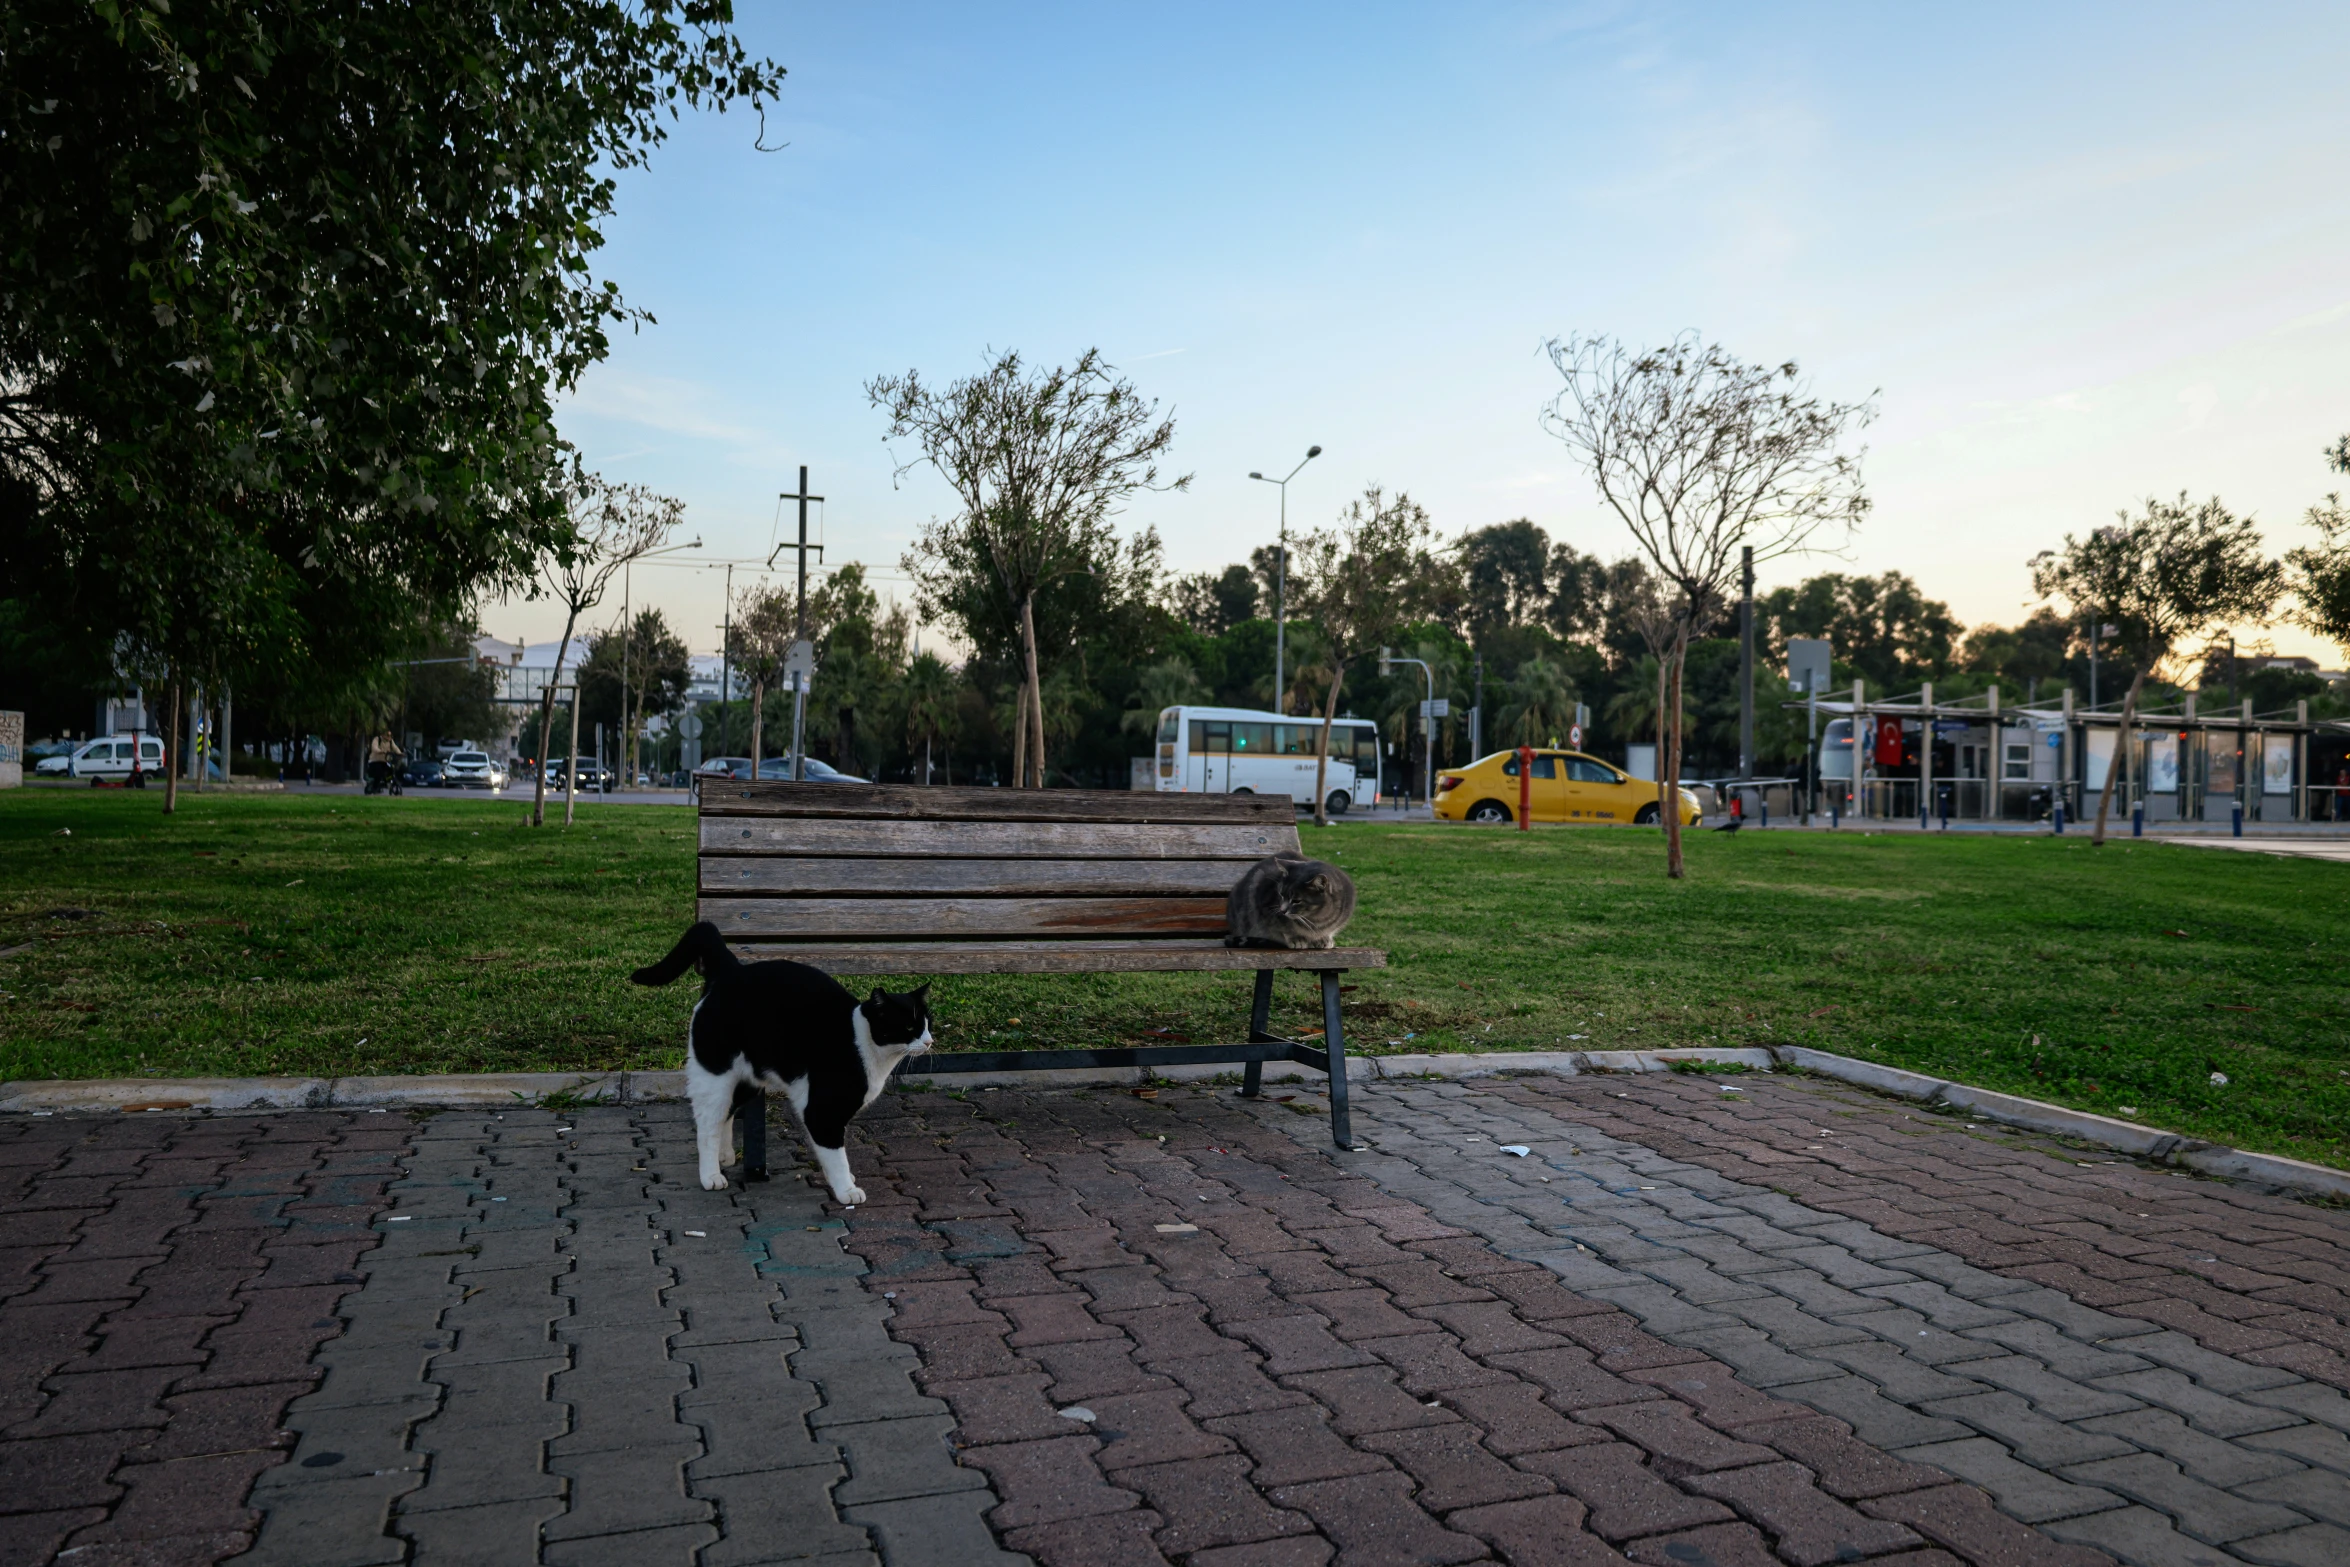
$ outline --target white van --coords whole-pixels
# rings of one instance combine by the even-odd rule
[[[160,775],[164,767],[164,745],[161,736],[142,735],[97,738],[88,742],[69,755],[46,758],[36,767],[36,776],[114,779],[128,778],[135,757],[143,772]]]

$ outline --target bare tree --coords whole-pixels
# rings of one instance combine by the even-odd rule
[[[1300,614],[1313,621],[1327,642],[1324,660],[1329,676],[1318,742],[1314,807],[1316,824],[1328,825],[1326,781],[1329,741],[1348,660],[1399,630],[1420,606],[1423,585],[1433,572],[1433,530],[1427,512],[1402,491],[1388,497],[1376,484],[1346,508],[1333,526],[1308,534],[1293,545],[1290,590]]]
[[[1817,400],[1793,363],[1752,366],[1689,333],[1662,347],[1635,351],[1614,340],[1579,335],[1545,345],[1565,385],[1544,411],[1543,424],[1592,471],[1602,500],[1624,522],[1668,591],[1673,625],[1664,659],[1666,719],[1660,737],[1660,815],[1667,835],[1667,875],[1685,875],[1677,798],[1683,677],[1688,647],[1729,606],[1743,549],[1751,547],[1758,562],[1808,549],[1822,529],[1850,532],[1869,509],[1857,455],[1839,450],[1847,431],[1866,426],[1876,415],[1873,401],[1848,404]]]
[[[750,742],[752,777],[758,777],[763,748],[763,718],[765,697],[781,675],[789,652],[799,635],[795,594],[778,584],[754,583],[747,586],[738,594],[732,617],[733,656],[735,667],[749,680],[752,692]]]
[[[1123,499],[1137,490],[1187,489],[1189,474],[1161,483],[1157,464],[1171,445],[1175,428],[1090,348],[1071,366],[1030,373],[1015,351],[995,356],[983,372],[938,390],[921,382],[917,372],[875,378],[866,387],[870,402],[889,416],[889,438],[914,438],[925,460],[953,487],[963,507],[960,517],[926,526],[904,563],[930,598],[940,596],[957,560],[983,561],[1017,623],[1023,668],[1014,750],[1015,784],[1042,788],[1045,774],[1045,736],[1035,616],[1038,591],[1063,576],[1088,571],[1113,545],[1108,519]]]
[[[546,775],[552,738],[552,707],[572,636],[582,615],[600,603],[613,577],[631,561],[658,547],[679,526],[684,503],[636,485],[615,484],[583,469],[574,470],[565,492],[570,537],[543,560],[540,573],[549,593],[566,604],[567,617],[552,678],[543,695],[532,825],[543,825]],[[572,780],[576,758],[566,759],[566,825],[571,819]]]
[[[2216,497],[2196,505],[2182,492],[2175,503],[2149,498],[2142,518],[2120,513],[2119,522],[2078,539],[2068,534],[2060,550],[2044,551],[2030,561],[2035,592],[2044,598],[2062,598],[2073,615],[2117,628],[2119,645],[2131,654],[2136,668],[2123,703],[2114,756],[2105,770],[2091,842],[2104,843],[2116,777],[2146,676],[2182,646],[2230,625],[2270,619],[2284,584],[2283,568],[2262,553],[2260,534],[2251,519],[2233,516]]]

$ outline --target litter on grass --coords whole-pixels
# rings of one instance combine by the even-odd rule
[[[2212,1086],[2228,1086],[2229,1078],[2225,1073],[2215,1071],[2210,1074],[2210,1082]]]

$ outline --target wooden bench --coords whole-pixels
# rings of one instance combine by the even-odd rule
[[[1090,1067],[1234,1064],[1244,1067],[1243,1094],[1258,1094],[1265,1061],[1296,1061],[1327,1074],[1334,1144],[1351,1148],[1339,977],[1345,970],[1384,967],[1385,953],[1370,949],[1282,950],[1225,947],[1227,893],[1243,871],[1266,855],[1299,849],[1295,809],[1288,797],[891,786],[711,780],[702,787],[699,814],[699,917],[714,923],[744,960],[786,957],[840,976],[1254,971],[1256,978],[1247,1043],[1021,1051],[933,1051],[919,1065],[928,1074]],[[1317,973],[1321,981],[1323,1040],[1320,1048],[1268,1032],[1274,975],[1283,969]],[[764,1112],[744,1115],[746,1175],[764,1179]]]

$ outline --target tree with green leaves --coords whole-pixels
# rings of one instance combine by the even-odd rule
[[[1167,708],[1205,702],[1209,694],[1190,661],[1178,652],[1139,668],[1135,687],[1121,720],[1121,728],[1149,737],[1155,735],[1161,713]]]
[[[767,692],[783,674],[785,662],[798,635],[799,623],[795,594],[779,585],[755,581],[740,589],[731,616],[731,655],[733,667],[750,685],[750,759],[754,778],[763,757],[764,706]]]
[[[1410,623],[1423,600],[1423,580],[1435,570],[1433,530],[1427,512],[1404,491],[1390,495],[1375,484],[1349,504],[1332,526],[1310,533],[1293,544],[1291,590],[1301,614],[1312,620],[1326,642],[1323,660],[1329,675],[1316,751],[1315,821],[1327,826],[1327,766],[1330,738],[1348,663]]]
[[[649,717],[664,717],[680,710],[691,682],[690,651],[657,607],[635,610],[629,627],[615,627],[592,636],[577,677],[584,719],[607,723],[625,739],[622,754],[624,769],[634,771],[638,736]]]
[[[1722,614],[1732,600],[1744,550],[1759,564],[1809,548],[1823,530],[1842,534],[1857,526],[1868,510],[1858,454],[1842,450],[1846,435],[1874,419],[1874,402],[1840,403],[1815,398],[1794,364],[1749,364],[1686,333],[1660,348],[1639,350],[1600,336],[1554,339],[1546,346],[1564,387],[1545,410],[1544,424],[1591,472],[1603,502],[1624,523],[1648,564],[1663,580],[1673,609],[1673,635],[1665,654],[1667,723],[1660,756],[1660,813],[1666,829],[1668,877],[1684,876],[1679,809],[1667,791],[1678,777],[1683,673],[1690,643]]]
[[[900,474],[925,461],[953,488],[962,509],[958,516],[926,525],[904,561],[922,596],[926,618],[983,572],[1018,627],[1022,662],[1020,708],[1013,723],[1015,784],[1044,787],[1047,732],[1037,630],[1038,594],[1063,578],[1092,571],[1117,548],[1109,519],[1135,491],[1187,489],[1189,474],[1161,482],[1159,464],[1172,444],[1175,426],[1090,348],[1073,365],[1032,372],[1015,351],[995,356],[981,373],[936,389],[914,372],[875,378],[865,387],[871,404],[888,416],[887,438],[915,440],[921,456],[899,467]]]
[[[39,607],[55,626],[116,639],[144,669],[240,685],[260,660],[353,674],[384,655],[370,625],[458,614],[481,592],[520,588],[567,538],[553,400],[606,352],[609,326],[643,319],[592,266],[622,171],[642,166],[681,109],[772,102],[783,72],[741,48],[726,0],[643,0],[627,6],[436,0],[393,6],[234,0],[16,0],[0,13],[0,397],[0,579],[54,584]]]
[[[1508,685],[1500,720],[1500,737],[1506,744],[1531,746],[1556,745],[1574,722],[1577,694],[1574,682],[1563,666],[1539,655],[1522,663]]]
[[[1828,572],[1763,595],[1756,605],[1758,630],[1766,648],[1783,649],[1788,637],[1816,637],[1830,640],[1836,656],[1881,693],[1940,676],[1950,667],[1963,627],[1945,603],[1929,598],[1912,578],[1896,570],[1873,577]]]
[[[2215,497],[2196,505],[2182,492],[2175,503],[2149,498],[2142,517],[2120,512],[2118,522],[2078,538],[2067,534],[2061,549],[2040,552],[2030,563],[2035,592],[2045,599],[2062,599],[2073,618],[2117,627],[2119,645],[2131,654],[2136,668],[2120,712],[2119,738],[2132,733],[2137,702],[2148,675],[2186,644],[2230,625],[2264,622],[2272,616],[2285,579],[2281,566],[2263,553],[2259,531],[2250,518],[2235,516]],[[2118,740],[2113,761],[2105,770],[2091,842],[2102,846],[2123,749]]]
[[[2285,558],[2293,573],[2292,587],[2297,601],[2294,618],[2306,628],[2350,651],[2350,510],[2339,493],[2332,493],[2306,513],[2306,521],[2319,533],[2318,545],[2296,547]],[[2338,472],[2350,473],[2350,435],[2345,436],[2326,451],[2327,463]]]
[[[944,750],[945,782],[952,784],[951,744],[961,725],[956,675],[935,653],[923,652],[912,658],[902,683],[905,736],[910,752],[918,751],[921,758],[921,782],[928,783],[934,745]]]

